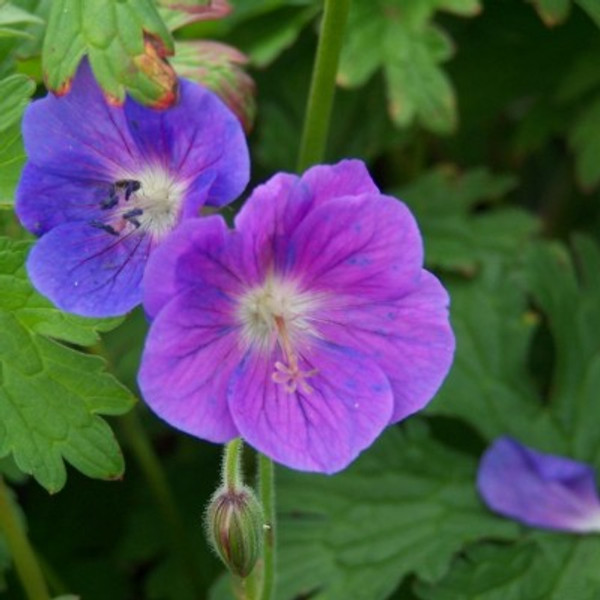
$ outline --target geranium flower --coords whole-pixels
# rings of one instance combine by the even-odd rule
[[[222,443],[239,435],[261,452],[295,469],[332,472],[342,469],[377,438],[385,427],[421,409],[438,389],[451,364],[455,344],[447,313],[448,296],[438,280],[423,268],[422,242],[416,223],[404,203],[380,193],[361,161],[344,161],[334,166],[316,166],[301,177],[280,173],[255,190],[237,216],[233,232],[218,215],[182,225],[152,257],[144,281],[144,305],[153,321],[145,346],[139,381],[145,400],[158,415],[177,428],[204,439]]]
[[[220,206],[236,198],[247,184],[249,167],[248,151],[240,123],[215,94],[193,83],[180,79],[178,103],[170,110],[159,111],[141,106],[129,98],[122,109],[107,104],[85,60],[79,68],[68,95],[58,98],[50,95],[30,105],[24,117],[23,134],[28,159],[18,187],[16,209],[22,224],[31,232],[41,237],[30,254],[27,265],[29,274],[36,288],[64,310],[87,316],[103,317],[123,314],[141,302],[141,281],[147,258],[182,219],[197,216],[202,205]]]
[[[479,469],[477,486],[482,497],[491,510],[531,526],[579,533],[600,531],[600,501],[597,494],[594,470],[590,465],[560,456],[538,452],[509,437],[501,437],[494,442],[482,457]]]

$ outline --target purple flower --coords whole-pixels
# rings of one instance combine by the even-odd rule
[[[300,177],[280,173],[256,189],[238,215],[232,232],[218,216],[183,224],[152,257],[144,281],[144,306],[154,319],[143,355],[139,381],[145,400],[158,415],[177,428],[204,439],[222,443],[240,435],[261,452],[286,465],[299,469],[332,473],[345,467],[389,425],[424,407],[438,389],[452,362],[454,340],[447,314],[448,295],[436,278],[422,268],[422,242],[416,223],[404,204],[379,192],[361,161],[344,161],[334,166],[316,166]]]
[[[600,530],[600,502],[597,495],[594,471],[591,466],[560,456],[538,452],[508,437],[501,437],[495,441],[482,457],[479,469],[477,483],[479,492],[488,506],[496,512],[532,526],[550,529],[582,533]]]
[[[148,256],[182,219],[197,216],[203,204],[220,206],[236,198],[247,184],[249,167],[248,151],[242,129],[236,118],[213,93],[191,82],[179,80],[180,100],[173,108],[163,111],[145,108],[129,98],[122,109],[108,105],[84,60],[78,71],[69,94],[59,99],[51,95],[30,105],[24,117],[23,132],[28,159],[17,192],[17,213],[23,225],[41,238],[32,250],[26,267],[36,288],[64,310],[87,316],[103,317],[123,314],[141,302],[141,280]]]

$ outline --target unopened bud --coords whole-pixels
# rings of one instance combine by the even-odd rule
[[[250,574],[262,552],[263,534],[263,526],[264,522],[262,508],[253,491],[244,485],[237,489],[229,490],[223,487],[218,490],[213,497],[207,511],[207,530],[212,546],[231,572],[241,577],[245,577]]]

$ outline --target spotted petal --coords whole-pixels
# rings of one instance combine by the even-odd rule
[[[394,408],[391,421],[396,422],[423,408],[435,394],[447,374],[453,359],[455,343],[453,333],[448,320],[447,308],[449,300],[446,291],[435,277],[423,270],[418,282],[410,292],[395,299],[383,302],[375,302],[354,296],[340,296],[322,304],[317,317],[320,333],[327,339],[339,344],[358,349],[378,363],[389,378],[394,394]]]
[[[286,270],[301,280],[304,287],[338,295],[348,294],[379,302],[412,290],[420,275],[423,257],[421,238],[415,221],[405,205],[392,197],[364,195],[358,197],[344,197],[329,201],[312,211],[300,225],[285,248]]]
[[[348,349],[315,341],[312,347],[302,353],[300,368],[309,374],[316,369],[317,373],[306,378],[309,391],[300,385],[294,392],[287,391],[285,385],[274,381],[275,363],[284,361],[281,355],[249,352],[234,375],[228,393],[230,410],[240,434],[255,448],[288,467],[302,470],[332,473],[343,469],[364,449],[370,445],[388,423],[392,409],[392,392],[387,378],[375,363]]]

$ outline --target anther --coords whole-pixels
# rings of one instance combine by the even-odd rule
[[[123,214],[122,217],[127,221],[132,224],[137,228],[141,227],[141,223],[136,217],[143,215],[143,209],[139,208],[135,208]]]
[[[116,188],[114,184],[111,184],[109,191],[109,197],[104,199],[100,203],[100,209],[107,210],[112,208],[118,204],[118,197]]]
[[[112,235],[116,236],[120,235],[119,234],[113,227],[102,222],[98,220],[92,220],[88,223],[93,227],[104,231]]]
[[[131,195],[136,192],[141,188],[141,183],[136,180],[131,180],[125,179],[123,180],[119,180],[115,182],[115,187],[120,190],[124,190],[125,194],[125,201],[128,201]]]

